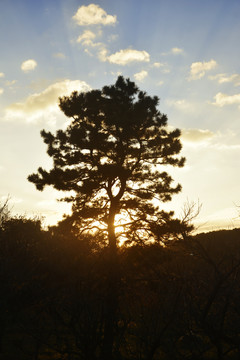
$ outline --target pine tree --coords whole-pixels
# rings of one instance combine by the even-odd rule
[[[169,131],[167,127],[167,116],[158,110],[159,98],[149,96],[138,88],[134,82],[119,76],[115,84],[111,86],[105,86],[100,90],[94,90],[83,93],[74,92],[68,97],[62,97],[59,104],[60,108],[67,117],[71,118],[71,122],[65,131],[59,130],[54,134],[42,130],[41,135],[48,147],[47,153],[53,160],[53,167],[49,172],[39,167],[38,172],[29,176],[28,180],[34,183],[38,190],[43,190],[46,185],[50,185],[59,190],[71,192],[71,196],[67,196],[64,200],[72,202],[72,221],[79,230],[97,228],[104,233],[111,249],[117,249],[119,234],[116,230],[117,222],[122,215],[124,220],[121,224],[122,232],[121,236],[130,243],[152,239],[163,241],[165,236],[169,236],[172,228],[180,225],[179,221],[173,219],[173,212],[166,212],[161,209],[162,203],[171,200],[172,195],[181,191],[181,185],[174,186],[172,177],[163,169],[165,164],[180,167],[184,166],[185,158],[177,156],[181,150],[180,135],[180,130]]]

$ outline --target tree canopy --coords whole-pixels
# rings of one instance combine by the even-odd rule
[[[66,130],[58,130],[55,135],[50,132],[41,131],[41,135],[48,147],[47,152],[53,160],[53,166],[51,170],[47,171],[40,167],[37,172],[29,176],[28,180],[34,183],[38,190],[43,190],[46,185],[52,185],[55,189],[68,192],[64,200],[72,202],[72,213],[71,220],[80,230],[96,228],[107,236],[110,247],[115,248],[117,244],[116,227],[120,217],[124,219],[121,224],[122,234],[128,242],[140,242],[150,238],[161,241],[170,231],[170,226],[179,226],[179,222],[173,219],[173,212],[167,213],[161,209],[162,202],[170,201],[173,195],[181,191],[181,184],[174,185],[172,177],[164,170],[165,164],[180,167],[184,165],[185,159],[178,156],[181,150],[180,129],[170,131],[167,127],[168,118],[158,110],[159,100],[157,96],[150,96],[145,92],[140,90],[134,82],[119,76],[115,84],[110,86],[105,86],[100,90],[93,90],[86,92],[74,92],[69,96],[60,98],[59,106],[66,116],[72,119]]]

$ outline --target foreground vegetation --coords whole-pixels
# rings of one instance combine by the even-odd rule
[[[240,312],[239,308],[240,296],[240,228],[230,231],[222,231],[199,235],[174,242],[165,248],[158,244],[150,245],[145,244],[118,248],[118,261],[113,265],[116,272],[117,303],[111,305],[115,307],[113,342],[113,359],[196,359],[240,359]],[[41,229],[41,221],[8,216],[1,221],[0,234],[0,270],[1,284],[0,307],[0,359],[9,360],[92,359],[100,359],[104,342],[105,319],[109,304],[109,271],[113,271],[107,261],[109,248],[103,245],[100,238],[87,236],[79,238],[62,227],[51,228],[47,231]]]

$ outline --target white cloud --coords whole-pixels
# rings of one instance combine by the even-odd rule
[[[3,72],[0,72],[0,78],[3,78],[5,76]]]
[[[239,104],[240,104],[240,94],[230,95],[224,94],[220,92],[216,94],[214,98],[215,100],[216,101],[211,104],[221,107],[222,107],[226,105]]]
[[[171,49],[171,53],[175,55],[181,54],[185,51],[183,49],[176,47],[175,47]]]
[[[48,86],[45,90],[40,93],[36,93],[31,95],[23,102],[14,103],[7,108],[6,113],[6,120],[18,117],[28,117],[28,121],[33,121],[46,114],[52,113],[53,115],[59,111],[58,106],[58,98],[62,96],[66,96],[70,95],[74,91],[78,91],[80,92],[89,91],[90,89],[89,85],[83,81],[75,80],[76,81],[67,80],[63,80],[65,81],[58,82]]]
[[[0,95],[3,94],[4,90],[3,88],[0,88]]]
[[[196,62],[192,63],[190,72],[190,76],[189,80],[194,80],[202,78],[205,74],[206,72],[216,68],[217,64],[217,63],[214,59],[211,60],[207,62]]]
[[[207,129],[183,129],[181,130],[182,134],[181,139],[182,137],[183,141],[195,143],[196,142],[205,142],[214,137],[215,135],[213,132]]]
[[[219,84],[226,83],[230,83],[230,82],[234,84],[234,86],[240,86],[240,74],[234,74],[230,75],[224,74],[218,74],[214,76],[209,76],[209,79],[213,80],[217,80]]]
[[[111,63],[119,65],[125,65],[136,62],[149,62],[150,60],[150,55],[145,51],[140,51],[132,49],[123,49],[125,50],[121,50],[111,55],[106,57],[105,60],[109,61]]]
[[[135,74],[134,73],[134,78],[138,81],[143,81],[145,77],[146,78],[148,74],[148,72],[144,70],[143,70],[139,72]]]
[[[89,30],[85,30],[82,34],[82,35],[79,36],[77,40],[78,43],[82,43],[84,45],[90,45],[92,40],[96,38],[96,34]]]
[[[111,25],[115,24],[117,20],[116,15],[112,16],[107,14],[106,11],[99,7],[100,6],[95,4],[91,4],[87,6],[80,6],[73,18],[79,26],[95,25],[99,24],[104,25]]]
[[[31,59],[24,61],[21,65],[21,69],[23,72],[27,73],[34,70],[37,66],[37,62],[33,59]]]
[[[114,64],[121,65],[125,65],[137,62],[150,62],[150,55],[145,51],[141,51],[133,49],[123,49],[115,53],[110,55],[105,44],[101,42],[94,42],[93,39],[95,39],[97,35],[91,31],[87,30],[77,38],[77,42],[82,44],[85,48],[84,50],[89,56],[93,56],[92,50],[95,48],[97,52],[96,53],[99,60],[103,62],[108,62]]]

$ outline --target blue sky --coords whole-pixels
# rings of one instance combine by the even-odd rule
[[[44,215],[46,223],[53,223],[60,219],[63,212],[69,210],[67,206],[54,200],[60,195],[50,188],[40,193],[25,179],[40,166],[50,167],[51,163],[39,133],[42,128],[53,131],[66,125],[66,120],[57,107],[58,97],[76,90],[82,91],[114,83],[119,74],[129,77],[150,94],[160,96],[160,110],[168,115],[169,127],[179,127],[182,131],[183,154],[188,159],[184,169],[167,169],[183,187],[182,193],[174,197],[173,201],[167,205],[167,209],[173,209],[179,217],[186,201],[200,202],[202,207],[197,224],[200,230],[210,230],[221,227],[240,226],[236,205],[240,204],[239,186],[240,170],[240,52],[239,44],[240,32],[240,0],[210,0],[206,1],[184,0],[113,0],[93,2],[87,1],[67,0],[1,0],[0,6],[0,202],[10,195],[13,212],[30,215]]]

